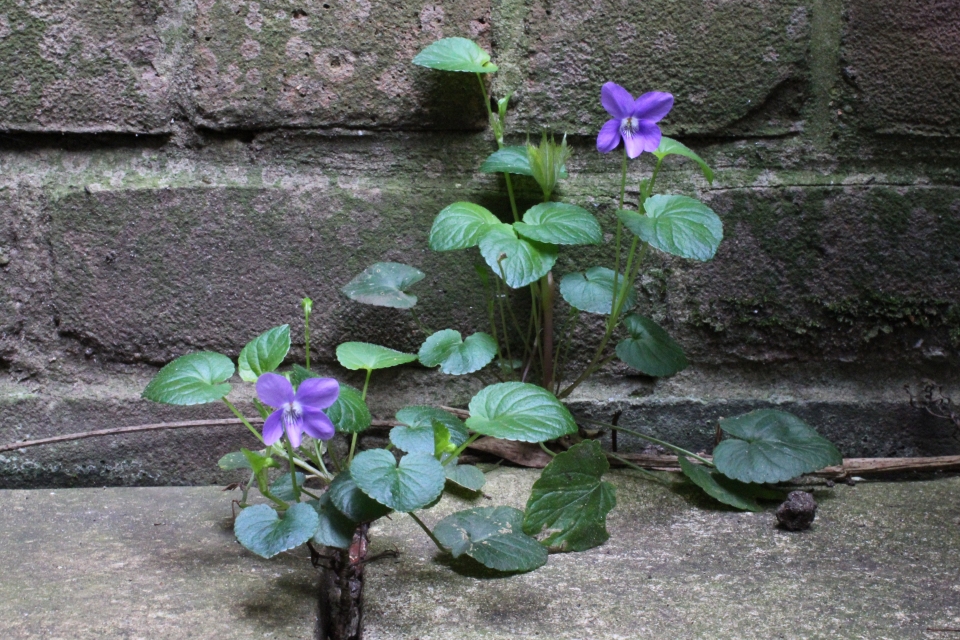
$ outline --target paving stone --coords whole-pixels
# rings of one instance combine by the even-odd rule
[[[190,638],[284,638],[308,640],[316,635],[319,579],[304,548],[268,561],[255,557],[236,543],[232,531],[230,496],[216,487],[165,489],[122,489],[32,490],[0,492],[0,507],[6,515],[0,527],[0,564],[4,567],[0,586],[0,633],[7,638],[41,638],[45,640],[133,638],[175,640]]]
[[[498,24],[497,55],[510,65],[500,85],[502,91],[518,90],[514,128],[535,132],[543,127],[562,132],[594,135],[609,117],[600,105],[600,86],[609,80],[619,83],[636,96],[649,90],[674,92],[676,104],[664,123],[667,132],[718,135],[777,135],[802,129],[800,113],[807,96],[808,51],[810,35],[811,4],[802,1],[776,2],[763,1],[680,3],[665,0],[637,3],[608,0],[586,3],[570,0],[508,3],[514,24],[522,19],[522,27]]]
[[[118,0],[110,3],[90,0],[31,1],[7,2],[0,10],[0,57],[5,71],[0,76],[0,130],[93,133],[115,132],[130,133],[163,133],[170,130],[170,121],[174,114],[171,99],[174,72],[172,56],[182,21],[172,0]]]
[[[944,136],[960,136],[960,11],[953,0],[931,0],[916,2],[898,2],[894,0],[848,0],[845,4],[846,15],[843,46],[843,76],[854,90],[849,102],[838,104],[846,120],[878,133]]]
[[[485,126],[486,117],[476,78],[471,74],[442,74],[414,66],[410,61],[421,49],[440,37],[463,36],[487,43],[490,14],[490,0],[429,2],[374,0],[347,2],[339,0],[305,0],[294,5],[284,0],[254,1],[201,0],[198,4],[194,55],[197,121],[210,128],[337,127],[426,129],[475,128]]]

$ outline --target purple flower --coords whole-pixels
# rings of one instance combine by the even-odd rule
[[[597,147],[601,153],[608,153],[617,148],[622,137],[627,155],[631,158],[635,158],[645,151],[655,151],[660,144],[661,134],[659,127],[655,123],[667,115],[673,104],[673,95],[662,92],[647,92],[635,100],[623,87],[612,82],[606,82],[601,89],[601,101],[604,108],[613,118],[605,123],[598,134]]]
[[[264,443],[269,446],[277,442],[285,431],[290,442],[295,448],[300,446],[303,432],[317,439],[328,440],[333,437],[335,430],[334,425],[322,410],[331,406],[339,395],[339,382],[330,378],[309,378],[303,381],[295,394],[290,382],[283,376],[273,373],[264,373],[257,379],[256,388],[260,401],[276,409],[265,421],[263,429]]]

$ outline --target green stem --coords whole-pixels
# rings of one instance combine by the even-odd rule
[[[554,378],[554,368],[553,354],[554,344],[553,321],[553,306],[554,282],[552,272],[548,272],[542,279],[540,288],[542,296],[542,301],[541,305],[543,326],[542,353],[542,384],[545,389],[552,390]]]
[[[482,434],[474,433],[461,445],[450,455],[450,460],[455,459],[471,444],[479,438],[480,438]]]
[[[348,466],[351,464],[354,457],[358,436],[357,432],[351,435],[351,442],[348,455]]]
[[[543,442],[539,442],[541,443],[538,443],[541,449],[552,457],[556,457],[558,454],[549,449]]]
[[[432,531],[428,528],[424,522],[411,511],[407,513],[423,530],[440,551],[447,554],[450,551],[444,547],[435,536]]]
[[[500,314],[504,345],[507,355],[508,363],[508,367],[511,372],[511,377],[513,370],[513,360],[509,340],[509,335],[507,327],[506,316],[504,309],[506,294],[501,294],[501,280],[495,280],[496,296]],[[499,267],[503,284],[509,290],[505,281],[505,275],[503,270],[502,263],[498,260],[498,267]]]
[[[291,485],[294,497],[294,502],[300,502],[300,489],[296,480],[296,466],[294,461],[296,457],[292,445],[288,440],[284,439],[284,442],[288,457],[291,479]]]
[[[319,441],[314,440],[314,448],[317,462],[319,467],[322,471],[326,479],[331,480],[332,476],[326,467],[323,461],[322,457],[322,453],[320,449]]]
[[[622,223],[617,215],[615,242],[615,266],[613,280],[613,291],[614,298],[618,290],[618,282],[620,270],[622,227]],[[622,158],[621,184],[618,211],[624,207],[626,178],[627,174],[627,162],[628,158],[625,147]],[[611,303],[611,311],[613,306],[613,300]]]
[[[512,179],[509,173],[504,172],[504,176],[512,213],[515,222],[520,220],[512,183]],[[494,116],[484,82],[482,74],[476,73],[482,91],[485,107],[488,114],[488,119],[492,122]],[[495,136],[499,150],[503,148],[502,136],[504,132],[503,127],[504,122],[500,122],[501,132],[501,136]]]
[[[372,372],[372,369],[366,369],[366,376],[364,384],[362,391],[362,401],[366,402],[366,398],[368,387]]]
[[[336,468],[338,474],[343,471],[343,467],[333,447],[328,447],[327,451],[331,458],[332,462]]]
[[[243,414],[230,402],[224,396],[223,401],[237,417],[247,427],[257,440],[263,443],[263,438],[259,431],[254,428]]]
[[[651,471],[643,468],[636,464],[611,452],[605,452],[608,457],[617,460],[626,466],[639,472],[652,480],[662,484],[666,484],[665,480],[658,475]]]
[[[432,335],[433,332],[428,329],[421,321],[416,313],[412,307],[408,309],[415,322],[423,333],[428,336]]]
[[[589,422],[597,425],[624,432],[646,441],[662,446],[670,450],[679,455],[683,455],[697,460],[703,464],[711,468],[715,467],[713,462],[689,451],[665,441],[630,429],[608,423],[587,418],[582,418],[585,422]]]

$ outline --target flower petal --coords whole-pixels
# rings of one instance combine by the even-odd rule
[[[294,449],[298,448],[302,441],[303,422],[301,418],[286,421],[284,425],[287,438]]]
[[[296,393],[295,398],[301,405],[305,407],[309,406],[321,409],[331,406],[336,400],[339,394],[339,384],[336,379],[328,378],[307,378],[300,385]]]
[[[638,124],[638,130],[634,135],[634,139],[643,139],[643,145],[642,151],[649,152],[655,151],[659,146],[661,141],[662,135],[658,126],[652,122],[647,120],[640,120]]]
[[[277,442],[280,438],[282,434],[282,410],[277,410],[270,414],[265,421],[263,427],[262,431],[265,445],[269,446]]]
[[[328,440],[332,438],[335,432],[335,428],[331,420],[321,410],[304,406],[303,409],[303,430],[309,435],[314,438],[322,440]]]
[[[601,103],[608,113],[617,119],[621,119],[629,115],[634,104],[634,100],[628,91],[621,86],[612,82],[606,82],[601,89]]]
[[[619,129],[621,121],[612,119],[607,121],[603,126],[600,131],[597,138],[597,149],[602,153],[608,153],[612,151],[618,146],[621,137]]]
[[[639,97],[631,106],[629,110],[630,114],[640,120],[646,120],[654,122],[658,121],[667,115],[673,106],[674,98],[671,93],[661,92],[648,92]]]
[[[258,379],[256,385],[257,394],[261,402],[272,407],[277,408],[294,399],[294,395],[291,383],[284,377],[278,374],[272,373],[264,373]]]

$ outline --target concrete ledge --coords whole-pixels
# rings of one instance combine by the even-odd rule
[[[553,555],[544,569],[508,579],[481,574],[440,555],[410,519],[399,514],[372,527],[372,553],[398,548],[401,557],[370,564],[366,589],[367,640],[507,639],[533,637],[562,639],[689,638],[737,639],[804,638],[934,639],[945,637],[926,628],[959,627],[960,508],[956,502],[960,478],[814,488],[821,509],[811,531],[790,534],[775,529],[773,513],[746,514],[720,509],[684,486],[665,487],[620,471],[607,476],[617,487],[617,507],[608,518],[609,542],[586,553]],[[188,488],[1,491],[0,509],[6,516],[0,525],[0,634],[6,638],[314,638],[316,629],[318,581],[302,547],[270,561],[258,560],[234,542],[230,529],[230,495],[213,486]],[[500,468],[489,472],[482,504],[523,506],[537,472]],[[473,504],[449,496],[424,516],[431,525],[444,515]]]

